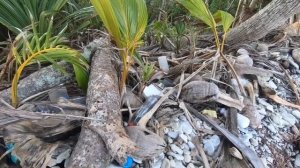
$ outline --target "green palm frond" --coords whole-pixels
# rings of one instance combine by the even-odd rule
[[[218,36],[216,27],[216,23],[213,16],[206,5],[203,0],[177,0],[177,2],[178,2],[186,8],[192,15],[200,20],[206,24],[210,27],[214,35],[217,48],[219,49],[220,47],[220,41]]]
[[[195,17],[196,17],[202,21],[210,27],[214,27],[215,26],[215,22],[213,17],[211,13],[203,0],[177,0],[177,2],[178,2],[182,5],[187,9],[188,9],[191,14]]]
[[[40,21],[39,25],[40,24],[46,25],[47,22],[46,17],[54,15],[57,12],[62,9],[62,7],[66,4],[68,0],[1,0],[0,3],[0,23],[2,24],[12,31],[17,34],[19,33],[19,29],[23,29],[31,24],[31,19],[30,15],[31,15],[35,22],[36,21]],[[46,30],[44,25],[43,29]]]
[[[212,14],[208,8],[203,0],[177,0],[177,2],[184,6],[191,14],[192,15],[200,20],[206,24],[210,27],[214,35],[216,43],[216,47],[222,52],[223,50],[225,39],[226,33],[229,29],[232,23],[234,18],[233,19],[232,15],[227,12],[219,10],[215,15],[212,15]],[[217,31],[217,25],[216,21],[222,25],[225,35],[221,44]]]
[[[12,53],[15,59],[16,65],[16,71],[12,83],[12,103],[15,108],[18,104],[17,88],[18,82],[23,71],[27,66],[32,64],[39,63],[43,63],[48,62],[53,64],[53,66],[64,72],[64,68],[59,66],[56,62],[63,61],[71,64],[73,67],[77,81],[79,86],[86,88],[88,80],[88,70],[89,66],[87,62],[84,58],[79,52],[61,44],[63,42],[63,38],[62,34],[66,28],[63,29],[59,34],[55,36],[52,33],[53,25],[53,17],[49,24],[46,32],[42,34],[38,33],[38,32],[32,19],[32,32],[28,31],[25,32],[18,29],[17,30],[21,32],[16,38],[12,46]]]
[[[115,42],[118,48],[121,48],[120,53],[124,66],[121,83],[122,87],[125,83],[126,77],[127,79],[128,67],[130,66],[132,57],[135,50],[141,43],[141,38],[145,31],[146,25],[147,27],[148,16],[146,4],[144,0],[91,0],[92,3],[96,11],[100,17],[104,25]]]
[[[218,24],[219,23],[223,28],[223,32],[226,33],[227,33],[234,20],[234,18],[230,13],[220,10],[219,10],[214,14],[214,18]]]
[[[227,33],[231,26],[234,20],[234,17],[229,13],[224,11],[218,10],[214,15],[214,17],[217,23],[222,26],[224,34],[221,46],[221,52],[223,52],[225,41],[227,34]]]

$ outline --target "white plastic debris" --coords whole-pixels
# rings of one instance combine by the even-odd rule
[[[160,96],[162,92],[162,90],[158,87],[152,84],[150,85],[145,87],[143,91],[143,95],[146,99],[147,98],[151,96]]]
[[[169,70],[169,65],[167,59],[167,57],[165,56],[162,56],[158,57],[159,66],[161,70],[167,73]]]

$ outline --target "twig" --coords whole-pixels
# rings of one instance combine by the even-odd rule
[[[214,82],[217,83],[224,85],[227,87],[228,87],[233,91],[235,95],[238,95],[235,90],[233,86],[229,84],[216,79],[204,77],[201,78],[206,79]]]
[[[164,12],[165,13],[165,11],[164,11],[163,10],[165,6],[166,2],[165,0],[162,0],[162,3],[160,4],[162,4],[160,8],[159,16],[158,17],[158,21],[161,21],[162,13]]]
[[[0,73],[0,81],[3,79],[4,75],[6,72],[10,64],[14,59],[13,52],[13,48],[15,45],[17,41],[14,41],[11,46],[10,52],[9,53],[6,59],[6,61],[3,68]]]
[[[210,168],[209,162],[208,161],[207,156],[204,151],[202,146],[199,141],[198,137],[197,137],[193,139],[193,141],[195,145],[203,160],[204,166],[206,168]]]
[[[40,92],[31,96],[30,96],[27,98],[21,101],[20,101],[19,105],[23,104],[32,99],[45,93],[49,92],[49,91],[53,89],[48,89],[44,91],[42,91]]]
[[[243,9],[243,6],[245,2],[244,1],[246,0],[239,0],[238,6],[235,14],[235,18],[234,16],[235,19],[232,25],[236,26],[237,23],[240,23],[238,22]]]
[[[5,106],[0,105],[0,113],[4,114],[8,116],[21,118],[28,119],[37,120],[51,118],[69,119],[78,120],[85,120],[102,121],[99,119],[97,119],[89,117],[78,116],[74,115],[58,114],[54,114],[44,113],[34,112],[23,110],[10,109],[3,107]]]
[[[252,11],[254,11],[259,1],[260,0],[252,0],[249,6],[249,9]]]
[[[193,120],[192,116],[188,110],[183,102],[181,102],[180,101],[179,106],[184,112],[187,118],[187,119],[191,125],[192,125],[195,130],[199,130],[196,126],[194,119]]]
[[[212,68],[211,74],[211,78],[214,79],[216,74],[217,69],[219,60],[215,60],[217,61],[214,61]]]
[[[156,111],[165,100],[175,91],[175,87],[174,87],[170,89],[167,93],[163,95],[153,107],[153,108],[149,110],[150,111],[146,113],[140,120],[137,124],[137,125],[145,127],[146,125],[146,124]]]
[[[182,71],[182,72],[179,84],[178,93],[177,92],[176,100],[178,100],[183,86],[184,75],[184,71]]]
[[[130,110],[128,108],[124,108],[119,111],[124,112],[126,112]],[[131,108],[131,111],[135,111],[139,109],[140,108]]]
[[[230,62],[224,54],[220,53],[222,57],[222,59],[223,57],[225,61],[228,65],[233,74],[236,79],[241,92],[243,96],[247,96],[246,95],[245,91],[242,85],[241,84],[239,77],[236,72],[234,68]]]
[[[6,106],[11,109],[16,109],[4,100],[1,98],[0,97],[0,102]]]
[[[206,117],[200,113],[195,109],[189,105],[187,104],[185,104],[188,110],[192,113],[197,117],[213,126],[216,130],[220,131],[228,140],[240,150],[243,154],[252,164],[255,168],[263,168],[265,167],[261,160],[254,151],[253,151],[243,143],[240,139],[224,128],[220,126],[214,121]]]
[[[299,111],[300,109],[300,105],[297,105],[289,102],[283,99],[277,95],[275,94],[277,93],[273,93],[269,91],[267,91],[263,89],[264,93],[267,97],[271,99],[275,102],[280,104],[286,106],[298,109]]]
[[[297,100],[297,104],[300,105],[300,98],[297,86],[296,85],[293,80],[289,74],[287,70],[286,70],[282,67],[281,67],[285,74],[288,79],[288,83],[289,83],[295,95]]]
[[[130,104],[128,100],[126,100],[126,104],[128,108],[129,116],[128,122],[129,121],[131,121],[133,115],[132,110]]]
[[[0,161],[7,155],[12,152],[14,148],[12,148],[8,150],[3,154],[1,155],[0,160]]]

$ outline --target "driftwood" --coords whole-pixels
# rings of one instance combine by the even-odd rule
[[[78,136],[70,136],[78,133],[83,117],[84,110],[68,108],[64,109],[55,104],[52,105],[46,102],[36,104],[29,104],[25,107],[23,106],[25,110],[20,110],[10,109],[0,105],[0,123],[1,133],[3,133],[3,138],[6,144],[13,143],[15,148],[12,151],[13,155],[17,156],[22,167],[29,167],[36,168],[45,167],[56,163],[53,159],[64,151],[70,151],[75,144]],[[46,114],[47,109],[51,110],[55,114]],[[38,111],[43,108],[45,113],[31,111]],[[65,115],[72,116],[72,119]]]
[[[72,168],[101,168],[108,167],[109,164],[111,160],[111,156],[109,155],[104,142],[100,136],[98,134],[87,128],[82,127],[80,135],[76,145],[67,164],[67,167]]]
[[[231,45],[236,44],[243,43],[260,39],[267,35],[270,32],[278,27],[283,25],[290,17],[298,12],[300,7],[300,0],[291,0],[287,1],[281,0],[274,0],[267,5],[267,6],[250,18],[238,26],[234,28],[228,33],[227,44]]]
[[[21,80],[18,85],[18,100],[21,101],[31,96],[54,87],[67,82],[73,79],[74,76],[72,66],[64,62],[60,62],[58,66],[64,67],[67,73],[63,73],[57,69],[56,69],[52,66],[45,67],[40,70],[33,73],[27,77]],[[0,95],[3,100],[7,102],[10,102],[11,92],[11,88],[10,88],[0,92]]]
[[[41,69],[31,74],[25,78],[19,81],[18,88],[18,101],[21,101],[29,97],[39,93],[46,90],[53,88],[59,85],[64,84],[74,79],[74,72],[72,67],[70,64],[63,62],[59,62],[58,65],[64,68],[66,73],[63,73],[56,68],[52,66],[48,66]],[[82,54],[89,62],[91,53],[93,52],[98,45],[100,41],[101,40],[97,39],[85,46],[83,53]],[[11,92],[11,88],[2,91],[0,91],[0,96],[4,101],[9,102],[10,102]]]
[[[108,157],[109,156],[116,160],[121,164],[124,164],[128,155],[132,155],[137,149],[134,142],[130,140],[123,127],[120,108],[120,95],[119,91],[117,73],[112,64],[111,59],[112,53],[106,40],[103,40],[102,48],[96,51],[92,59],[90,78],[87,95],[87,101],[88,117],[93,117],[102,121],[91,121],[85,122],[78,142],[71,156],[68,167],[76,168],[89,167],[97,167],[101,168],[107,166],[110,160]],[[102,145],[104,140],[106,149]]]

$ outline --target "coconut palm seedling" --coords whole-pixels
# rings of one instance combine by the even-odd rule
[[[177,0],[177,2],[178,2],[184,6],[191,14],[192,15],[200,20],[210,27],[212,31],[215,38],[216,47],[221,51],[223,50],[224,42],[225,42],[226,34],[234,20],[233,16],[227,12],[218,10],[214,15],[211,13],[203,0]],[[223,41],[221,42],[219,37],[217,27],[219,25],[223,27],[224,36],[223,37]]]
[[[111,36],[112,40],[114,41],[120,52],[120,56],[123,63],[123,69],[121,79],[120,87],[121,91],[124,88],[128,73],[129,67],[131,66],[136,48],[142,43],[141,38],[145,31],[147,24],[148,17],[146,4],[144,0],[91,0],[92,4],[100,17],[105,27]]]
[[[53,16],[50,22],[47,31],[44,33],[38,33],[36,25],[33,20],[33,18],[31,15],[32,23],[32,31],[22,31],[19,29],[20,33],[15,39],[12,45],[11,49],[11,53],[14,58],[16,66],[16,71],[13,78],[12,83],[12,93],[11,97],[13,106],[16,107],[18,106],[18,95],[17,90],[18,82],[23,71],[27,66],[38,63],[41,64],[46,63],[44,62],[51,63],[56,68],[64,72],[65,72],[64,68],[59,66],[56,62],[63,61],[72,64],[78,84],[82,87],[87,87],[88,77],[87,71],[89,66],[84,57],[76,50],[70,48],[62,44],[64,40],[63,34],[67,27],[66,27],[55,36],[52,34],[53,24]]]
[[[213,33],[215,40],[217,51],[222,57],[226,62],[233,73],[238,82],[239,87],[242,93],[245,94],[245,92],[234,69],[230,62],[223,53],[226,37],[226,35],[232,24],[234,20],[234,18],[230,13],[223,11],[219,10],[213,15],[208,8],[203,0],[175,0],[179,3],[185,7],[191,14],[192,15],[200,20],[209,26]],[[222,26],[223,33],[224,33],[222,41],[220,39],[218,35],[218,31],[217,26]],[[216,70],[217,62],[215,62],[213,67],[213,75],[215,71]]]

